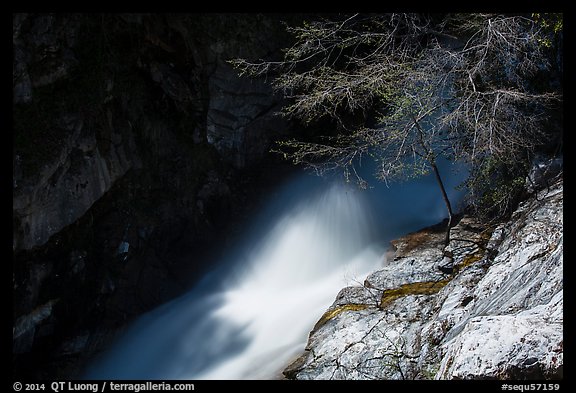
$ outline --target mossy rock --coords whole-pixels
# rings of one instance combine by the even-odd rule
[[[312,331],[316,331],[330,320],[334,318],[343,312],[350,311],[360,311],[369,307],[365,304],[357,304],[351,303],[353,304],[345,304],[337,307],[324,313],[323,315],[315,325]]]
[[[410,295],[431,295],[436,293],[442,289],[447,284],[451,281],[452,277],[451,277],[438,281],[430,281],[410,283],[399,286],[401,287],[384,290],[381,297],[380,308],[384,308],[398,298]]]

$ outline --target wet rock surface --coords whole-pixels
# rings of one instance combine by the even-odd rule
[[[520,205],[510,220],[496,227],[487,227],[465,215],[451,231],[451,242],[445,249],[442,245],[443,233],[429,228],[394,241],[395,254],[389,257],[382,269],[368,276],[363,286],[344,288],[311,333],[305,352],[283,372],[286,377],[292,379],[524,379],[563,378],[563,184],[561,179]],[[452,265],[451,274],[444,274],[438,267]]]

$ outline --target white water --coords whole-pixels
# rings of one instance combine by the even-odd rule
[[[371,221],[357,191],[335,184],[324,191],[307,196],[280,216],[264,235],[236,262],[228,266],[228,274],[214,274],[205,280],[205,288],[198,289],[148,314],[137,323],[114,349],[88,372],[87,378],[152,379],[261,379],[279,377],[282,370],[293,357],[303,350],[311,328],[331,303],[340,289],[363,279],[379,265],[382,252],[367,244],[373,237]]]
[[[229,289],[222,294],[224,305],[214,312],[215,317],[232,324],[245,327],[245,333],[252,338],[241,354],[224,361],[216,367],[201,374],[189,377],[212,379],[228,378],[239,379],[249,378],[254,379],[268,378],[280,373],[290,359],[302,351],[311,328],[331,303],[341,288],[363,278],[379,264],[380,254],[364,242],[372,237],[369,217],[357,195],[342,186],[333,186],[322,194],[297,206],[280,219],[248,259],[249,265],[229,283]]]
[[[304,349],[309,332],[343,287],[360,283],[383,263],[384,242],[397,235],[396,231],[414,230],[437,222],[443,218],[442,202],[437,189],[424,179],[419,185],[383,199],[380,195],[372,194],[372,200],[360,191],[337,184],[323,185],[321,190],[311,190],[308,183],[294,183],[285,189],[276,203],[264,210],[269,216],[256,221],[257,232],[246,235],[246,245],[205,278],[187,294],[154,310],[140,318],[116,345],[90,367],[84,377],[91,379],[268,379],[281,377],[281,370]],[[383,218],[394,216],[403,210],[406,217],[395,224],[385,222],[388,235],[382,234]],[[386,208],[379,212],[374,205]],[[378,246],[373,239],[381,240]]]

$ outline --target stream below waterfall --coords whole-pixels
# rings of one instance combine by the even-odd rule
[[[389,241],[402,235],[439,222],[446,217],[445,208],[433,176],[390,185],[373,182],[369,190],[361,190],[338,181],[304,175],[286,183],[247,227],[242,244],[233,250],[184,295],[148,312],[131,325],[117,342],[90,365],[83,376],[88,379],[269,379],[282,378],[282,371],[305,347],[310,330],[334,300],[339,291],[346,286],[361,284],[367,275],[381,266]],[[455,165],[442,161],[440,168],[455,209],[463,194],[453,188],[463,180],[464,171],[454,172]]]

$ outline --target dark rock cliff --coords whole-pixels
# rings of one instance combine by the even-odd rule
[[[13,25],[14,60],[13,64],[14,136],[14,250],[27,249],[43,244],[55,233],[76,220],[116,182],[131,170],[171,174],[165,185],[182,194],[185,187],[199,188],[207,173],[221,161],[238,170],[260,161],[267,152],[273,138],[286,131],[286,124],[272,113],[280,101],[263,81],[240,78],[226,61],[236,56],[255,57],[270,55],[283,39],[278,21],[254,15],[35,15],[16,14]],[[173,178],[187,179],[186,184],[178,183]]]
[[[288,131],[288,123],[273,114],[281,103],[264,81],[240,78],[226,61],[235,57],[273,57],[288,37],[275,15],[207,14],[13,14],[13,262],[14,313],[13,346],[15,375],[36,378],[74,377],[83,360],[99,350],[115,331],[135,316],[182,292],[217,253],[210,247],[218,237],[232,233],[229,222],[240,222],[248,206],[257,204],[258,190],[279,179],[278,172],[287,170],[268,152],[273,140]]]

